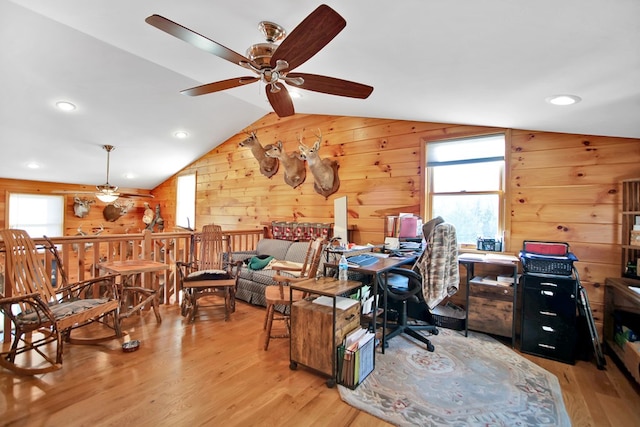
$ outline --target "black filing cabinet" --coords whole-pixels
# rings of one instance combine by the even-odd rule
[[[575,356],[578,284],[576,279],[570,276],[566,277],[538,274],[524,274],[522,302],[521,351],[527,353],[572,364],[575,362]]]

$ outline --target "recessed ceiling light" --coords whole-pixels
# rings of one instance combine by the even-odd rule
[[[40,166],[37,162],[33,161],[31,162],[29,162],[26,164],[27,168],[34,169],[39,169],[40,167]]]
[[[65,101],[58,101],[57,103],[56,101],[56,106],[60,109],[64,111],[72,111],[76,109],[76,106],[73,104],[69,102]]]
[[[124,178],[128,179],[132,179],[136,178],[136,174],[132,173],[133,172],[129,172],[124,174]]]
[[[547,102],[554,105],[563,106],[572,105],[581,101],[580,97],[573,95],[555,95],[547,98],[546,99]]]
[[[174,134],[175,137],[180,139],[184,139],[188,137],[189,135],[189,133],[185,131],[176,131]]]

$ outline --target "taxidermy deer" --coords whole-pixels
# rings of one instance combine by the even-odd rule
[[[74,213],[76,217],[84,218],[88,214],[90,210],[91,204],[95,203],[95,199],[91,199],[75,197],[74,200]]]
[[[340,185],[338,174],[339,165],[337,161],[327,158],[321,159],[318,153],[322,137],[319,129],[317,134],[313,134],[317,139],[313,146],[309,148],[302,143],[302,136],[298,136],[301,157],[307,161],[310,170],[314,178],[314,188],[316,192],[326,198],[337,191]]]
[[[277,172],[279,164],[278,159],[267,156],[264,149],[258,140],[256,132],[252,131],[253,132],[245,132],[248,136],[246,139],[239,143],[239,146],[244,147],[249,147],[253,156],[258,162],[260,166],[260,172],[266,177],[270,178]]]
[[[104,226],[100,223],[100,227],[92,229],[92,235],[96,236],[101,234],[104,230]],[[82,225],[81,225],[77,228],[77,232],[76,236],[85,236],[89,235],[86,232],[82,231]],[[72,244],[72,249],[74,252],[78,252],[79,246],[78,248],[78,244],[73,243],[75,244]],[[93,246],[93,243],[85,243],[83,248],[87,249]]]
[[[135,203],[134,201],[127,201],[123,206],[119,202],[115,202],[106,206],[103,211],[103,215],[106,220],[110,222],[114,222],[122,216],[126,214],[130,209],[134,207]]]
[[[295,152],[288,154],[284,151],[282,142],[277,140],[276,144],[270,144],[265,147],[265,154],[270,157],[278,159],[284,168],[284,179],[287,184],[294,188],[295,188],[304,182],[306,178],[306,170],[304,160],[300,158],[299,153]]]

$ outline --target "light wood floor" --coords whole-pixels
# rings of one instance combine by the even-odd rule
[[[295,371],[289,370],[288,339],[273,340],[267,353],[262,350],[262,326],[264,310],[238,301],[236,311],[229,322],[224,322],[221,314],[212,312],[207,318],[204,311],[194,324],[187,324],[175,307],[162,306],[163,321],[159,326],[150,312],[126,320],[124,326],[130,337],[142,341],[138,352],[123,353],[117,340],[97,346],[67,345],[64,351],[64,369],[37,377],[21,377],[4,370],[0,372],[0,426],[100,426],[107,425],[130,426],[196,426],[201,425],[250,426],[388,426],[385,422],[353,408],[341,401],[337,388],[326,388],[325,378],[302,367]],[[594,363],[580,361],[574,366],[527,356],[531,360],[557,375],[562,387],[566,406],[574,426],[640,426],[640,388],[609,359],[606,371],[598,371]]]

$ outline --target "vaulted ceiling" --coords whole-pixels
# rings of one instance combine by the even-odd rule
[[[0,177],[81,184],[104,184],[106,169],[105,143],[112,145],[110,182],[125,187],[150,189],[271,111],[262,82],[196,97],[183,96],[179,91],[206,83],[252,74],[244,69],[171,36],[144,22],[147,16],[160,14],[243,55],[250,45],[265,41],[257,27],[260,20],[274,21],[290,31],[320,4],[312,1],[289,1],[125,0],[0,0],[0,80],[3,90],[0,99]],[[335,39],[295,71],[332,76],[373,86],[373,95],[363,100],[302,91],[303,97],[294,101],[296,112],[494,126],[570,133],[640,138],[640,3],[636,0],[483,0],[405,0],[398,2],[373,0],[327,1],[348,23]],[[544,99],[555,94],[573,94],[583,99],[577,105],[560,107],[548,104]],[[55,109],[56,101],[70,101],[78,107],[68,114]],[[173,134],[182,129],[190,136],[178,140]],[[29,162],[38,163],[39,169],[27,168]]]

